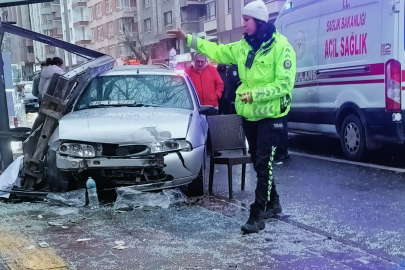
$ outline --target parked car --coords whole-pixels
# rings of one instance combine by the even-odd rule
[[[46,159],[44,177],[45,182],[51,191],[67,191],[84,184],[89,176],[95,179],[99,188],[107,188],[126,185],[133,185],[139,190],[145,191],[176,187],[188,184],[190,195],[202,195],[204,191],[203,185],[206,175],[206,165],[208,156],[206,147],[208,126],[205,115],[212,112],[212,107],[201,106],[195,89],[188,76],[183,71],[169,71],[166,67],[154,66],[119,66],[96,77],[81,92],[74,104],[72,111],[60,119],[59,124],[49,142],[50,147]]]
[[[385,143],[405,143],[404,129],[405,93],[403,83],[405,74],[401,66],[405,64],[404,41],[405,26],[403,16],[405,9],[404,1],[366,0],[326,0],[320,1],[298,0],[287,0],[275,23],[278,31],[285,35],[293,46],[297,57],[297,67],[296,82],[289,117],[289,130],[293,132],[318,135],[328,135],[340,138],[342,151],[349,160],[360,160],[365,149],[374,149],[380,147]]]
[[[35,113],[39,111],[39,105],[38,98],[36,97],[32,94],[32,90],[33,82],[31,81],[23,81],[18,84],[20,84],[24,85],[24,102],[26,113]]]

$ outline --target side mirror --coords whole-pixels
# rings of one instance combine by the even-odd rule
[[[214,115],[218,114],[215,112],[217,111],[215,107],[211,106],[203,105],[205,106],[201,106],[199,111],[200,115],[205,115],[207,116]]]

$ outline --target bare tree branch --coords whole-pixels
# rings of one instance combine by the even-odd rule
[[[129,21],[123,21],[122,26],[124,35],[124,39],[123,40],[121,39],[131,50],[135,55],[136,59],[139,60],[141,64],[148,64],[150,57],[150,51],[147,46],[143,45],[142,41],[141,41],[139,32],[138,31],[130,32],[127,30],[126,25],[128,22],[132,23],[132,21],[127,20]]]

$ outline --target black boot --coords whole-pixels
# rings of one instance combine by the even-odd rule
[[[241,229],[243,232],[248,234],[253,233],[257,233],[265,228],[265,223],[263,219],[263,211],[255,207],[251,207],[249,218],[245,225],[242,226]]]
[[[279,196],[277,195],[275,196],[273,196],[270,201],[267,205],[265,212],[263,214],[263,218],[266,219],[272,218],[276,216],[282,212],[282,208],[280,203]]]

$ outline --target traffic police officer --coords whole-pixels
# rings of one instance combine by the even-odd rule
[[[237,65],[242,84],[238,89],[235,104],[237,113],[243,117],[243,127],[249,144],[249,148],[257,175],[258,180],[255,192],[255,200],[250,209],[250,215],[246,224],[241,227],[242,231],[246,233],[256,233],[265,228],[264,218],[270,217],[281,212],[281,208],[274,182],[273,167],[273,160],[283,127],[283,119],[289,113],[292,96],[292,90],[295,82],[296,64],[295,52],[285,37],[276,31],[274,24],[270,22],[266,5],[261,0],[257,0],[246,5],[243,10],[243,18],[245,33],[240,41],[224,45],[204,40],[191,35],[186,35],[181,29],[167,32],[185,41],[189,46],[194,49],[219,63],[228,65],[232,64]]]

